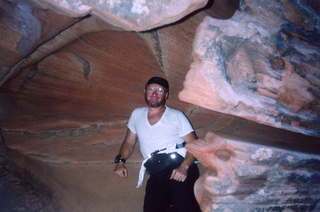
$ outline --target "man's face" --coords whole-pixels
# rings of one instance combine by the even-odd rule
[[[148,106],[151,107],[157,107],[164,106],[168,97],[168,94],[162,86],[154,83],[155,84],[149,84],[146,89],[145,92],[145,100]]]

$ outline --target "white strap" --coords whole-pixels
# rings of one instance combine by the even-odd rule
[[[149,157],[145,159],[144,159],[142,163],[140,168],[138,181],[136,187],[136,188],[140,188],[142,185],[144,177],[146,170],[145,166],[144,165],[146,162],[150,157]]]

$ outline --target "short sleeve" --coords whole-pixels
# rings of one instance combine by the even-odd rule
[[[180,112],[178,114],[179,130],[179,136],[182,137],[194,131],[194,130],[190,122],[186,116],[185,117],[184,113]]]
[[[132,133],[136,134],[135,121],[135,109],[131,114],[129,118],[127,126]]]

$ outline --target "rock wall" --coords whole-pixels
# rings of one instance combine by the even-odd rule
[[[250,207],[249,203],[257,203],[268,197],[254,191],[258,186],[276,193],[273,186],[263,186],[262,182],[269,184],[271,180],[279,182],[271,176],[279,166],[284,171],[282,162],[287,154],[304,162],[304,166],[312,166],[314,161],[303,158],[319,159],[313,154],[319,154],[319,137],[306,136],[302,134],[316,135],[319,130],[318,116],[319,100],[316,94],[318,87],[318,65],[317,16],[309,16],[310,12],[320,11],[316,1],[272,1],[267,10],[261,8],[263,1],[243,1],[235,16],[228,20],[239,6],[239,0],[223,0],[209,1],[206,7],[182,19],[188,13],[205,5],[203,1],[169,1],[134,1],[130,4],[119,1],[104,1],[111,7],[99,7],[101,1],[27,1],[5,0],[0,3],[0,34],[4,35],[0,41],[0,124],[10,153],[9,157],[18,165],[27,169],[36,179],[48,186],[61,211],[124,211],[141,212],[144,191],[135,189],[141,157],[136,151],[128,162],[129,178],[120,180],[112,172],[114,165],[112,161],[124,136],[127,118],[134,107],[144,105],[143,92],[145,81],[150,77],[156,75],[168,78],[171,90],[168,104],[184,111],[190,118],[201,139],[210,131],[233,139],[225,141],[233,147],[222,153],[222,159],[232,152],[236,162],[230,159],[235,166],[247,162],[247,169],[263,168],[265,176],[245,174],[240,179],[230,170],[223,169],[220,173],[232,176],[230,199],[237,200],[234,206],[227,208],[212,181],[212,167],[220,167],[219,160],[208,162],[201,157],[216,158],[216,152],[193,152],[208,169],[197,184],[197,195],[204,211],[218,211],[223,208],[236,211],[236,206],[242,207],[249,206],[247,211],[294,209],[303,198],[293,198],[290,207],[285,205],[289,202],[282,196],[284,203],[276,202],[275,209],[267,202],[261,207]],[[250,158],[261,146],[256,145],[263,145],[277,160],[259,162]],[[139,4],[143,12],[154,10],[158,17],[150,19],[142,14],[138,22],[133,13],[123,15]],[[306,185],[293,178],[290,186],[297,187],[304,185],[309,188],[318,188],[317,178],[310,177]],[[313,210],[319,208],[314,204],[319,197],[311,191],[312,198],[304,201],[302,209]],[[283,175],[278,179],[286,179],[284,185],[289,185],[289,176]],[[219,184],[227,183],[224,178],[213,178]],[[175,23],[151,30],[145,30],[175,21]],[[318,174],[318,170],[307,169],[306,173]],[[178,94],[184,88],[179,97],[191,104],[178,100]],[[287,167],[302,167],[293,163]],[[123,5],[111,11],[112,6]],[[222,73],[220,64],[226,65]],[[211,48],[204,44],[212,42]],[[176,8],[169,8],[176,3]],[[254,122],[270,125],[266,126]],[[295,133],[283,129],[299,132]],[[274,89],[275,84],[279,90]]]
[[[70,26],[78,20],[76,19],[57,14],[53,11],[39,7],[39,6],[28,1],[11,1],[3,0],[0,5],[0,30],[1,34],[0,49],[0,86],[8,79],[18,71],[13,69],[13,67],[32,52],[40,45],[44,42],[50,39],[62,30]]]
[[[236,211],[240,212],[255,211],[313,211],[315,212],[320,210],[319,200],[320,196],[320,178],[319,155],[305,154],[257,145],[249,144],[240,140],[225,138],[212,133],[208,133],[205,139],[187,145],[187,149],[193,153],[207,169],[198,180],[195,187],[196,196],[203,212],[218,211]]]
[[[319,61],[320,55],[319,42],[320,30],[319,19],[320,21],[319,11],[315,10],[305,1],[272,1],[246,0],[232,18],[225,20],[219,20],[208,17],[204,19],[198,29],[193,45],[193,62],[185,80],[184,88],[179,97],[183,100],[212,110],[234,115],[272,126],[306,134],[320,136],[320,110],[319,106],[320,80],[319,75],[320,65]]]
[[[143,31],[148,30],[174,22],[182,18],[192,12],[207,5],[207,0],[148,0],[150,1],[142,0],[131,0],[133,1],[120,0],[116,1],[112,0],[107,1],[91,0],[69,0],[65,1],[57,0],[32,0],[39,3],[43,6],[45,5],[69,16],[76,17],[80,17],[89,14],[95,15],[109,23],[118,27],[133,31]]]
[[[120,179],[113,174],[113,159],[124,136],[126,122],[129,114],[134,107],[144,105],[143,91],[145,81],[150,77],[155,75],[168,77],[171,87],[169,104],[189,112],[194,106],[178,101],[177,95],[181,86],[191,58],[192,41],[195,30],[206,13],[202,13],[193,18],[185,21],[171,28],[163,28],[148,32],[126,32],[101,21],[92,15],[78,20],[66,29],[60,27],[60,32],[14,63],[8,65],[11,77],[3,77],[0,97],[1,105],[0,125],[4,130],[4,136],[10,151],[10,157],[18,166],[26,168],[38,180],[48,186],[61,211],[133,211],[141,212],[144,190],[135,188],[141,157],[137,152],[128,161],[130,177],[126,179]],[[184,45],[187,51],[177,47]],[[5,26],[10,26],[8,22],[3,22]],[[4,55],[9,49],[3,49]],[[18,7],[18,3],[10,6]],[[12,50],[16,47],[8,45]]]

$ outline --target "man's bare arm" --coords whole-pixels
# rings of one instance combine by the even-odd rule
[[[180,166],[176,169],[174,169],[171,175],[170,179],[172,179],[183,182],[186,178],[188,169],[195,159],[193,155],[188,152],[187,152],[185,157],[183,161]],[[183,137],[183,138],[187,143],[190,142],[191,142],[196,139],[197,139],[195,132],[192,132]]]
[[[119,153],[123,159],[128,159],[131,155],[134,149],[136,142],[136,134],[132,133],[128,128],[126,134],[124,141],[121,145]],[[125,167],[124,163],[117,163],[114,172],[121,177],[126,177],[128,176],[128,172],[126,167]]]
[[[187,152],[184,160],[181,164],[180,167],[182,167],[188,169],[190,165],[194,162],[195,158],[194,157],[191,153]],[[183,138],[187,143],[197,139],[197,137],[195,133],[196,132],[191,132],[193,133],[190,133],[183,137]]]
[[[120,148],[119,154],[123,157],[121,158],[128,159],[130,157],[134,149],[136,142],[136,134],[132,133],[128,128],[126,134],[126,135],[124,140]]]

